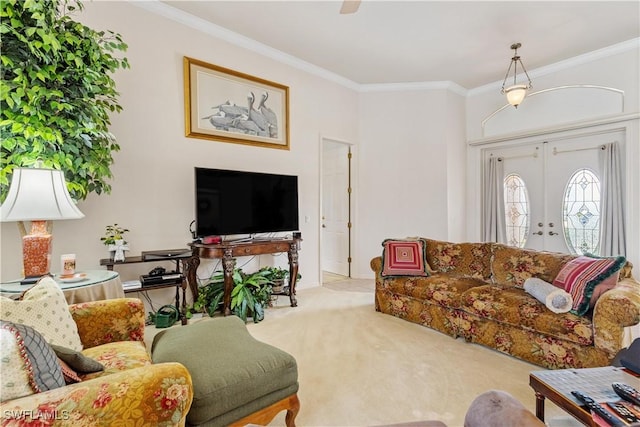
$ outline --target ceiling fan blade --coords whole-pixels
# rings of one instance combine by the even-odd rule
[[[356,12],[360,6],[361,0],[344,0],[340,11],[341,14],[351,14]]]

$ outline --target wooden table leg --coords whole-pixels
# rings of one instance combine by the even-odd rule
[[[290,266],[289,273],[289,295],[290,299],[291,307],[297,307],[296,289],[295,288],[297,282],[298,266],[298,258],[297,245],[294,241],[294,243],[290,245],[290,248],[288,252],[289,266]]]
[[[538,392],[535,392],[536,400],[536,417],[542,421],[543,423],[544,421],[545,413],[545,399],[544,395]]]
[[[231,315],[231,295],[234,285],[233,276],[234,268],[235,270],[236,261],[232,253],[232,249],[225,249],[223,258],[224,278],[224,291],[223,298],[224,316]]]

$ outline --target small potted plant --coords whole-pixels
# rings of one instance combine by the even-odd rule
[[[115,261],[124,261],[124,251],[128,250],[127,241],[123,239],[125,233],[129,232],[129,230],[120,226],[116,223],[116,224],[106,226],[105,235],[100,239],[108,248],[111,254],[111,258]]]
[[[289,284],[289,269],[285,269],[280,267],[264,267],[259,270],[266,272],[266,276],[272,284],[272,292],[275,294],[285,294],[288,292]],[[296,283],[302,277],[300,273],[298,273],[296,279]]]
[[[272,284],[272,288],[274,293],[278,293],[282,292],[284,288],[287,283],[287,279],[290,271],[279,267],[264,267],[259,270],[266,273],[266,276]]]

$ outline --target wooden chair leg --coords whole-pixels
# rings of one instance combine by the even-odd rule
[[[283,410],[287,411],[285,419],[287,427],[295,427],[295,420],[300,408],[300,403],[296,393],[289,396],[267,407],[253,413],[231,424],[230,427],[241,427],[249,424],[266,425],[270,423],[275,417],[279,413]]]
[[[287,412],[285,419],[286,425],[288,427],[295,427],[295,419],[299,411],[300,407],[300,403],[296,393],[289,398],[290,402],[290,407]]]

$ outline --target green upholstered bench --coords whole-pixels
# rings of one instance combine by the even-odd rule
[[[293,427],[300,405],[297,397],[298,377],[296,360],[286,352],[255,339],[250,335],[243,321],[235,316],[204,319],[190,325],[163,330],[154,337],[151,352],[154,364],[169,361],[182,363],[192,375],[194,394],[193,403],[186,418],[187,425],[218,426],[229,426],[253,424],[266,425],[282,410],[287,410],[286,423],[288,427]]]

